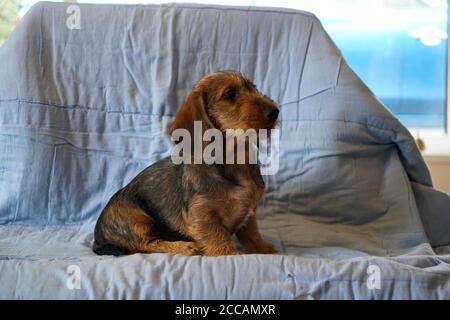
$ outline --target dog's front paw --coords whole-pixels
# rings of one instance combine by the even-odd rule
[[[252,250],[255,253],[266,254],[273,254],[278,252],[274,245],[270,243],[263,240],[259,241],[260,242],[255,243],[252,249]]]
[[[191,256],[198,255],[202,255],[202,251],[200,247],[194,242],[181,242],[179,243],[183,243],[178,246],[177,250],[179,254],[187,255]]]
[[[208,256],[216,256],[235,255],[242,255],[242,253],[233,246],[225,246],[221,247],[203,247],[202,249],[203,255]]]

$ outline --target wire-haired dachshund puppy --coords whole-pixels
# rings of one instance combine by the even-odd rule
[[[262,239],[257,227],[256,212],[257,206],[265,191],[265,187],[258,164],[205,164],[175,164],[169,156],[157,162],[145,169],[125,187],[117,192],[110,200],[98,219],[95,230],[94,252],[101,255],[117,255],[139,253],[171,253],[175,254],[216,256],[241,254],[230,238],[235,234],[247,253],[276,253],[275,247]],[[259,92],[255,86],[248,78],[237,72],[227,71],[220,71],[208,75],[199,81],[178,113],[169,131],[170,136],[177,129],[184,129],[192,133],[194,129],[194,121],[201,121],[203,129],[216,128],[225,135],[226,129],[272,129],[277,123],[279,110],[273,101]]]

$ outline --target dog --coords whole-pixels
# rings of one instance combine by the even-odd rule
[[[257,206],[264,194],[265,187],[258,164],[245,163],[241,164],[175,164],[169,157],[158,161],[141,172],[126,186],[113,195],[99,217],[95,227],[93,251],[100,255],[121,255],[139,253],[161,253],[210,256],[237,255],[245,253],[271,254],[277,252],[274,246],[263,239],[258,230],[256,215]],[[176,115],[173,123],[169,130],[171,137],[176,129],[184,129],[192,133],[194,129],[194,121],[200,121],[204,129],[215,128],[224,133],[226,129],[273,129],[278,121],[279,109],[275,102],[261,93],[247,76],[234,71],[219,71],[209,74],[200,80]],[[238,250],[232,239],[234,233],[244,250]]]

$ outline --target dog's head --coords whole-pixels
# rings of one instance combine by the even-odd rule
[[[173,131],[180,128],[186,129],[193,134],[194,126],[194,121],[202,121],[203,130],[214,128],[218,129],[223,132],[227,129],[241,129],[245,130],[250,129],[271,129],[276,125],[278,118],[279,110],[275,102],[258,91],[256,87],[249,78],[240,73],[232,71],[219,71],[208,75],[201,79],[191,93],[182,107],[178,112],[174,121],[169,131],[169,135],[172,135]]]

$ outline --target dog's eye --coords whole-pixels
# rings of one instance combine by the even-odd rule
[[[237,90],[235,89],[231,89],[229,90],[224,94],[224,98],[227,100],[232,101],[234,101],[238,94]]]

